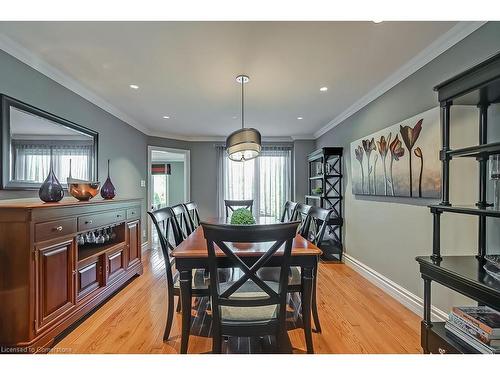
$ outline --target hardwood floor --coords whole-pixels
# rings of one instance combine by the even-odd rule
[[[344,264],[326,264],[322,263],[319,270],[318,285],[318,296],[319,312],[323,333],[313,333],[315,353],[420,353],[420,318]],[[180,314],[175,314],[169,342],[163,342],[162,338],[166,317],[166,290],[163,258],[157,250],[148,250],[143,254],[144,274],[136,278],[71,331],[54,346],[52,353],[178,353],[180,348]],[[211,351],[211,338],[201,337],[195,334],[207,335],[193,330],[189,343],[189,353],[205,353]],[[305,343],[302,328],[288,331],[294,353],[305,353]],[[230,340],[227,351],[232,352],[241,345],[241,340]],[[248,348],[253,343],[247,343]]]

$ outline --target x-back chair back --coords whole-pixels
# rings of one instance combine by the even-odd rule
[[[190,219],[188,218],[189,214],[184,204],[178,204],[171,207],[174,214],[179,228],[184,239],[190,234],[195,230],[192,228]]]
[[[307,220],[307,216],[311,207],[312,206],[302,203],[297,203],[293,212],[293,215],[292,220],[299,220],[301,223],[299,227],[299,230],[301,234],[303,233],[303,229],[305,225]]]
[[[221,350],[221,341],[222,335],[235,336],[252,336],[275,335],[277,339],[278,345],[283,342],[283,337],[286,333],[285,320],[289,266],[293,240],[296,234],[299,222],[267,225],[237,225],[212,224],[201,222],[207,243],[210,278],[210,289],[212,304],[213,326],[213,351],[218,354]],[[272,244],[260,257],[253,259],[250,266],[236,255],[234,249],[237,243],[261,243],[266,246],[265,242]],[[218,276],[219,262],[221,258],[217,256],[216,247],[222,251],[231,262],[242,271],[241,277],[230,283],[221,283]],[[264,267],[273,256],[281,256],[279,282],[266,282],[259,277],[257,271]],[[283,251],[278,252],[283,247]]]
[[[302,236],[310,241],[314,244],[319,247],[324,237],[330,219],[334,212],[334,209],[329,209],[318,207],[312,206],[309,211],[307,217],[306,221],[301,230]]]
[[[237,208],[245,208],[251,210],[249,211],[253,211],[253,199],[249,199],[251,200],[224,200],[225,206],[226,219],[230,217],[229,216],[230,212],[232,212]]]
[[[287,201],[284,206],[283,212],[280,220],[282,223],[292,221],[294,213],[295,208],[297,204],[297,202],[289,201]]]
[[[189,202],[184,205],[188,214],[187,216],[189,221],[190,221],[190,225],[193,230],[197,228],[200,224],[200,218],[197,204],[195,202],[191,201],[192,202]]]

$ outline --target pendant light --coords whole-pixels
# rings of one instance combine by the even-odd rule
[[[251,128],[244,128],[244,85],[249,82],[249,77],[245,75],[240,75],[236,77],[236,81],[241,84],[241,123],[242,127],[228,136],[226,140],[226,149],[230,160],[237,161],[245,161],[253,159],[259,155],[261,151],[261,136],[258,130]]]

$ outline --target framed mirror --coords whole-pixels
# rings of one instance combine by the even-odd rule
[[[66,180],[70,173],[70,162],[71,164],[71,176],[76,179],[97,181],[97,164],[98,134],[91,130],[5,95],[1,95],[1,145],[2,161],[1,165],[2,189],[23,190],[38,189],[48,175],[51,164],[60,183],[66,188]]]

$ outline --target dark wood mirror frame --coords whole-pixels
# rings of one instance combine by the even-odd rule
[[[1,189],[8,190],[39,190],[38,184],[31,184],[27,183],[26,186],[21,186],[10,181],[10,164],[11,163],[10,148],[11,139],[10,132],[10,108],[12,107],[46,119],[89,136],[93,139],[94,156],[93,166],[95,173],[94,180],[98,180],[98,133],[92,130],[28,104],[3,94],[0,94],[1,105],[0,108],[0,123],[1,127],[0,138],[0,144],[2,160],[0,164]],[[60,182],[65,186],[65,181]]]

